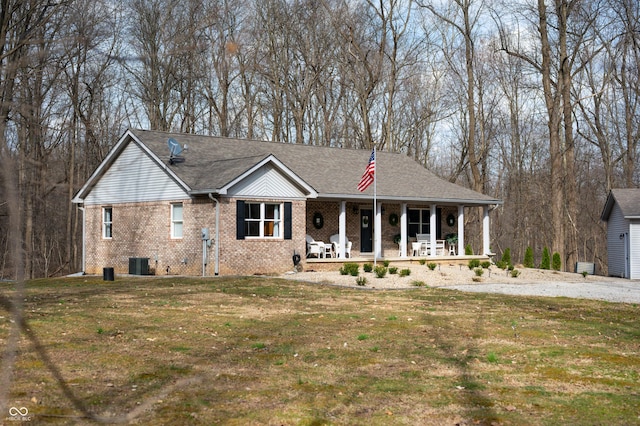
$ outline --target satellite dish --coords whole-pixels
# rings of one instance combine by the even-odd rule
[[[167,142],[169,149],[170,153],[169,162],[172,165],[178,163],[184,162],[184,158],[179,156],[179,155],[183,150],[182,146],[173,138],[169,138]]]
[[[180,144],[173,138],[169,138],[167,143],[169,148],[171,158],[172,157],[177,156],[182,152],[182,148]]]

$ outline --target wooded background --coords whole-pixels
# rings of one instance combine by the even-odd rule
[[[638,186],[640,15],[638,0],[522,0],[518,1],[302,0],[0,0],[0,163],[0,278],[42,277],[77,272],[81,267],[81,212],[69,201],[128,127],[341,147],[403,152],[444,178],[504,200],[492,213],[492,249],[498,253],[509,247],[514,261],[522,261],[527,245],[533,247],[538,264],[544,246],[561,254],[564,269],[572,270],[575,261],[595,262],[599,271],[606,273],[605,225],[599,219],[609,188]]]

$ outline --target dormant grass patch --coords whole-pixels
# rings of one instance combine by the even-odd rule
[[[50,357],[45,361],[25,333],[19,344],[8,406],[27,408],[31,419],[39,424],[91,424],[96,420],[135,424],[236,424],[240,425],[397,424],[519,424],[542,425],[569,424],[640,424],[640,308],[636,305],[556,298],[538,298],[464,293],[421,286],[401,291],[366,291],[261,277],[201,279],[117,277],[113,283],[95,278],[80,277],[29,282],[23,310],[29,329]],[[0,339],[5,346],[11,327],[11,313],[0,310]],[[11,284],[1,284],[2,295],[11,296]],[[59,384],[50,366],[57,369],[64,382]]]

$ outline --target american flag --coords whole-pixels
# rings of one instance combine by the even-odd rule
[[[375,170],[376,169],[375,164],[375,147],[372,151],[369,161],[360,181],[358,184],[357,189],[361,192],[367,189],[374,180]]]

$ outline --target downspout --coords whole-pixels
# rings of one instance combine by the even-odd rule
[[[86,229],[85,208],[83,207],[78,207],[79,209],[82,213],[82,264],[81,266],[83,275],[86,274]]]
[[[217,199],[213,197],[212,193],[207,194],[211,200],[215,202],[215,233],[214,264],[214,275],[217,276],[219,275],[219,203]]]

